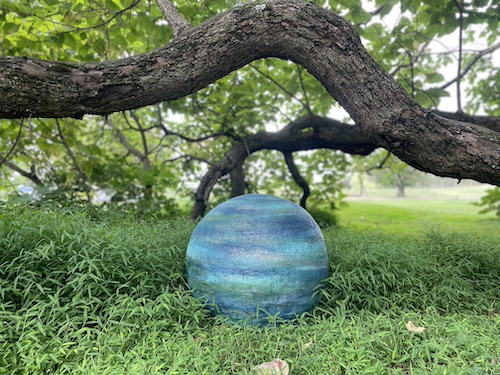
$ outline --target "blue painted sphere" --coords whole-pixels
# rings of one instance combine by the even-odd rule
[[[236,197],[217,206],[204,217],[194,230],[188,246],[186,260],[188,284],[194,291],[195,296],[206,299],[209,303],[214,302],[221,313],[227,316],[233,321],[245,321],[251,324],[259,324],[265,322],[268,314],[286,319],[292,318],[311,309],[319,301],[319,293],[315,293],[323,280],[328,277],[328,258],[322,234],[314,219],[301,207],[289,201],[269,195],[250,194]]]

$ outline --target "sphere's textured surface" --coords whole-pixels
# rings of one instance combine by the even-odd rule
[[[205,216],[195,229],[188,245],[186,261],[188,282],[191,288],[195,290],[195,295],[215,302],[221,312],[234,321],[245,320],[251,323],[260,323],[265,321],[256,317],[256,312],[260,311],[259,317],[266,316],[265,312],[287,319],[309,310],[319,301],[319,295],[314,293],[321,281],[328,277],[328,258],[322,234],[314,219],[301,207],[289,201],[269,195],[248,194],[231,199],[216,207]]]

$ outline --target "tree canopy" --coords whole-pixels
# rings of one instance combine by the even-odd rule
[[[362,1],[352,0],[317,2],[269,0],[235,4],[225,1],[178,2],[138,0],[19,1],[1,0],[0,110],[2,139],[0,158],[5,182],[23,175],[44,194],[58,192],[91,200],[96,191],[108,191],[117,202],[159,200],[165,209],[172,208],[171,196],[195,194],[194,217],[205,212],[213,188],[235,195],[247,191],[279,191],[301,196],[304,204],[310,192],[308,182],[315,182],[316,199],[334,201],[339,194],[339,184],[349,165],[347,154],[368,155],[380,146],[420,170],[443,176],[467,178],[500,186],[500,68],[491,57],[499,48],[500,2],[491,0],[465,1]],[[452,92],[456,98],[456,112],[440,109],[440,101]],[[348,112],[350,118],[329,118],[338,104]],[[436,44],[446,35],[455,42],[438,50]],[[452,66],[454,74],[444,74]]]

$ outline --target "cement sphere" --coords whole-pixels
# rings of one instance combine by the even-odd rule
[[[187,250],[186,261],[188,284],[194,291],[194,295],[216,303],[219,312],[227,316],[233,321],[245,321],[251,324],[263,323],[269,315],[288,319],[311,309],[319,301],[319,294],[315,293],[317,288],[328,275],[328,258],[322,234],[314,219],[301,207],[289,201],[269,195],[249,194],[231,199],[217,206],[202,219],[193,232]]]

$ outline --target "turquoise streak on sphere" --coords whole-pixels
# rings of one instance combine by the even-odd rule
[[[319,301],[319,295],[313,295],[316,289],[328,275],[328,258],[322,234],[314,219],[301,207],[289,201],[269,195],[249,194],[230,199],[215,208],[206,215],[194,230],[187,249],[186,262],[188,283],[198,297],[206,298],[210,302],[215,301],[220,311],[234,321],[248,320],[252,323],[260,323],[265,320],[256,318],[256,310],[263,310],[270,314],[287,319],[309,310]]]

